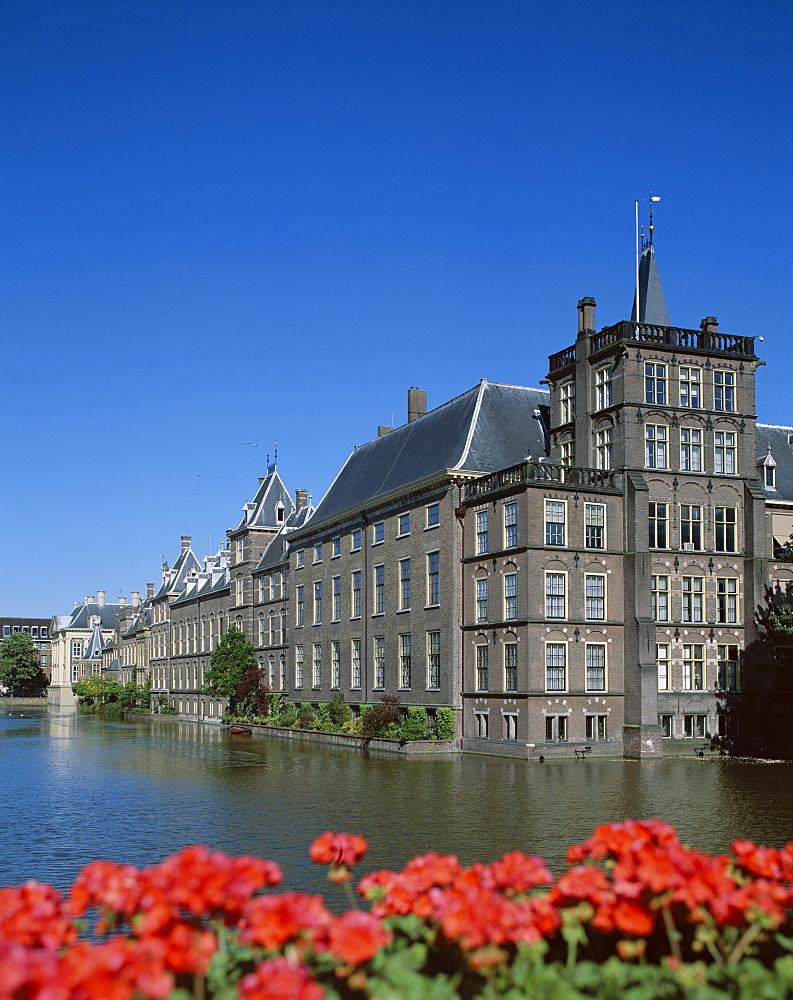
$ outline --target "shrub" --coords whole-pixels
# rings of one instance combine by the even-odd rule
[[[388,695],[380,696],[380,704],[372,707],[362,718],[362,731],[364,736],[370,738],[383,737],[398,738],[401,717],[399,697]]]
[[[455,718],[453,708],[442,706],[436,709],[435,718],[435,731],[438,739],[447,741],[454,739],[455,727]]]
[[[345,701],[343,694],[341,692],[337,692],[328,706],[328,714],[331,722],[339,731],[352,717],[352,713],[350,708]]]
[[[407,714],[402,723],[400,734],[401,738],[408,741],[423,740],[427,738],[430,728],[429,719],[426,709],[422,707],[412,706],[407,707]]]

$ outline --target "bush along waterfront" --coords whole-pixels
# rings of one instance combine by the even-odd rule
[[[734,840],[730,855],[713,856],[683,847],[672,828],[659,821],[626,821],[597,828],[589,840],[568,849],[568,869],[554,880],[541,859],[514,852],[491,863],[462,866],[455,857],[429,854],[412,859],[402,870],[365,874],[354,893],[351,870],[365,855],[367,843],[357,835],[324,833],[311,844],[310,854],[347,893],[352,908],[337,916],[318,895],[272,891],[282,878],[276,863],[247,856],[237,858],[191,846],[148,869],[97,861],[83,869],[65,899],[49,886],[33,882],[0,891],[0,1000],[406,1000],[580,1000],[611,1000],[787,998],[793,995],[793,843],[780,850]]]
[[[100,675],[94,675],[72,685],[72,690],[78,699],[78,711],[97,713],[108,718],[120,718],[132,712],[149,712],[151,681],[149,675],[143,685],[138,684],[133,678],[124,685]],[[168,712],[175,712],[170,705],[165,698]]]
[[[353,717],[352,711],[340,692],[329,702],[317,704],[284,701],[280,692],[265,691],[262,702],[256,701],[263,711],[242,710],[238,701],[236,711],[228,711],[224,717],[225,722],[243,723],[368,738],[396,739],[402,742],[430,740],[452,740],[454,735],[454,714],[452,708],[440,707],[435,710],[435,718],[431,719],[426,709],[419,706],[400,707],[399,699],[393,696],[383,696],[376,705],[361,705],[357,716]]]

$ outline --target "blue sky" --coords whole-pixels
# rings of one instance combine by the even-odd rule
[[[238,520],[278,440],[278,465],[287,487],[322,496],[353,446],[374,437],[377,425],[405,422],[407,387],[425,388],[432,408],[484,379],[536,386],[546,373],[546,356],[575,340],[577,299],[595,296],[598,328],[629,317],[634,267],[634,200],[658,192],[655,242],[672,324],[696,328],[704,315],[717,314],[724,332],[763,337],[757,411],[764,422],[793,423],[787,399],[791,257],[787,197],[793,170],[793,63],[790,54],[793,6],[782,2],[421,0],[189,0],[5,0],[0,7],[0,177],[0,307],[4,332],[0,610],[5,615],[49,616],[104,588],[110,600],[158,581],[162,558],[173,561],[186,534],[202,558]]]

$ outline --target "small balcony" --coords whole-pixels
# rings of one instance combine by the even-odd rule
[[[590,488],[597,489],[620,490],[619,474],[614,471],[575,467],[539,462],[531,462],[511,467],[473,481],[467,484],[465,498],[469,499],[517,485],[536,483],[550,483],[586,489]]]

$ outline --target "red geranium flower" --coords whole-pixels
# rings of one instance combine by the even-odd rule
[[[342,917],[334,920],[328,931],[326,945],[328,951],[349,965],[358,965],[371,959],[377,952],[391,941],[392,935],[374,915],[358,910],[353,910],[344,913]]]
[[[362,859],[368,849],[368,844],[364,838],[356,834],[334,833],[327,831],[314,840],[310,847],[309,853],[312,860],[320,864],[326,864],[334,866],[352,866]]]
[[[263,961],[253,973],[244,977],[240,984],[242,997],[246,1000],[323,1000],[324,992],[305,966],[292,964],[284,958],[277,958]]]

